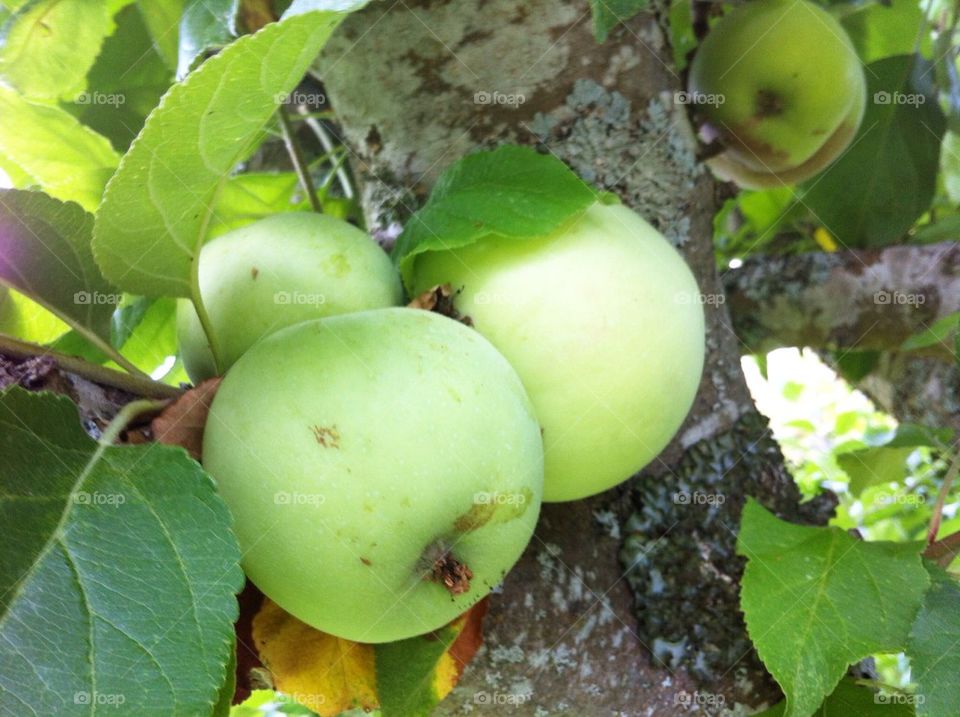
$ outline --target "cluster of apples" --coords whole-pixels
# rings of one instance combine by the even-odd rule
[[[203,459],[233,515],[246,573],[262,591],[294,616],[325,632],[351,640],[374,643],[402,639],[438,628],[469,608],[502,580],[532,537],[541,501],[570,501],[601,492],[629,478],[656,457],[680,426],[697,392],[704,356],[704,316],[696,281],[678,253],[654,228],[626,207],[599,202],[550,235],[518,239],[490,235],[472,244],[416,255],[406,290],[415,297],[441,286],[451,287],[449,315],[401,306],[404,292],[396,268],[384,252],[361,230],[334,218],[310,213],[279,214],[213,239],[199,256],[200,290],[218,352],[216,360],[192,304],[183,300],[177,313],[181,355],[194,382],[225,372],[206,425]],[[866,102],[862,71],[842,28],[817,6],[793,0],[757,0],[735,10],[717,24],[696,55],[690,74],[691,95],[724,96],[725,101],[699,109],[727,150],[712,162],[714,170],[749,187],[802,179],[831,162],[856,132]]]
[[[449,284],[458,320],[432,311],[400,306],[403,292],[396,268],[379,246],[362,231],[338,219],[311,213],[278,214],[211,240],[200,253],[199,282],[225,375],[211,407],[204,438],[203,461],[231,510],[247,574],[260,589],[291,614],[326,633],[361,642],[393,641],[436,629],[462,613],[500,582],[531,539],[542,500],[567,501],[600,492],[630,477],[657,455],[680,425],[695,396],[704,355],[704,319],[696,283],[686,264],[666,239],[630,209],[596,203],[566,227],[547,236],[508,241],[491,235],[469,247],[420,255],[414,268],[411,295]],[[177,311],[181,355],[194,382],[219,372],[192,304],[184,300]]]

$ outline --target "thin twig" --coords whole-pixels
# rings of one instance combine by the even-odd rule
[[[181,389],[146,378],[124,373],[43,347],[0,334],[0,354],[21,360],[34,357],[50,356],[62,370],[80,376],[98,384],[123,390],[135,395],[154,398],[175,398],[183,393]]]
[[[304,156],[288,113],[286,107],[281,105],[278,109],[278,113],[283,133],[284,140],[293,165],[304,191],[307,193],[313,210],[318,213],[323,213],[321,201],[315,190],[310,173],[308,164],[305,160]]]
[[[321,122],[317,119],[304,107],[300,106],[298,112],[303,120],[315,135],[327,154],[334,152],[337,148],[337,146]],[[352,182],[343,162],[337,169],[337,176],[345,198],[350,199],[354,198],[354,190]]]
[[[924,551],[923,556],[944,568],[950,565],[960,552],[960,532],[955,532],[932,544]]]
[[[936,540],[940,527],[942,519],[942,515],[945,502],[954,481],[960,471],[960,451],[954,456],[940,489],[936,503],[934,507],[927,535],[927,544],[932,545]]]

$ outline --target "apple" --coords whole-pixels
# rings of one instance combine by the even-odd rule
[[[468,609],[498,584],[520,555],[533,533],[542,496],[543,452],[539,426],[515,370],[480,334],[440,314],[409,308],[387,308],[305,322],[278,332],[256,344],[227,372],[212,404],[204,435],[203,461],[232,513],[247,575],[264,593],[292,615],[322,631],[354,641],[377,643],[402,639],[437,629]]]
[[[705,122],[705,134],[717,138],[727,149],[708,163],[717,175],[748,188],[763,188],[801,181],[817,174],[836,159],[851,142],[860,126],[866,103],[866,83],[862,65],[845,30],[826,10],[806,0],[755,0],[739,6],[716,23],[697,51],[690,68],[687,96]]]
[[[595,204],[569,226],[544,237],[517,240],[490,235],[469,246],[417,255],[413,265],[413,289],[418,293],[448,283],[454,292],[454,308],[505,355],[521,377],[543,429],[545,452],[544,501],[567,501],[598,493],[627,479],[656,457],[680,426],[696,394],[704,357],[704,316],[696,281],[681,257],[663,236],[629,208]]]
[[[403,297],[399,278],[388,256],[366,233],[342,220],[310,212],[291,212],[274,215],[215,238],[203,246],[199,258],[199,287],[221,353],[222,369],[226,370],[260,338],[294,323],[338,314],[397,305]],[[181,356],[188,374],[195,383],[217,374],[207,338],[191,300],[178,301],[177,330]]]

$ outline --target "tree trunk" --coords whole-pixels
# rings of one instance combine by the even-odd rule
[[[765,422],[756,412],[740,369],[740,344],[733,332],[715,266],[711,238],[716,186],[695,157],[696,143],[683,107],[672,102],[682,80],[672,68],[662,28],[654,14],[640,15],[599,46],[593,39],[588,4],[582,0],[466,0],[462,2],[375,3],[349,19],[327,47],[316,68],[336,109],[360,184],[370,231],[388,244],[446,166],[469,151],[508,142],[533,145],[556,154],[590,182],[615,193],[663,232],[682,252],[699,280],[707,315],[707,361],[696,405],[675,440],[652,466],[623,487],[586,501],[546,506],[532,544],[492,602],[483,649],[440,711],[445,714],[604,715],[687,715],[698,690],[703,713],[719,713],[721,702],[756,706],[779,698],[751,650],[738,608],[738,579],[743,564],[733,553],[740,509],[748,493],[791,520],[823,521],[830,506],[822,502],[800,510],[796,490]]]
[[[736,332],[747,350],[758,353],[784,346],[801,346],[847,350],[888,350],[897,347],[912,335],[923,332],[941,318],[960,311],[960,242],[945,242],[940,244],[895,246],[877,249],[781,256],[758,256],[747,259],[741,268],[726,272],[724,279]],[[944,341],[925,349],[924,354],[953,362],[955,348]]]

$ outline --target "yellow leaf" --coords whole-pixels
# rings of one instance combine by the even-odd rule
[[[813,238],[820,247],[827,252],[832,253],[838,250],[838,244],[828,230],[823,227],[818,227],[814,232]]]
[[[269,599],[264,599],[263,605],[253,620],[253,639],[261,660],[272,674],[275,688],[323,717],[334,717],[344,711],[358,707],[368,710],[377,708],[374,646],[344,640],[317,630],[291,616]]]
[[[450,693],[459,680],[464,668],[472,659],[482,643],[482,623],[488,609],[488,599],[485,599],[448,625],[456,631],[457,637],[437,663],[433,679],[433,689],[439,702]]]

